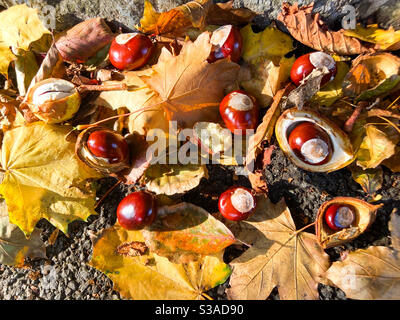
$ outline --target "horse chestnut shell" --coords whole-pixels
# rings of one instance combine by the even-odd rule
[[[304,162],[311,165],[320,165],[328,162],[332,153],[332,145],[328,134],[319,126],[311,122],[304,121],[296,125],[289,135],[288,140],[289,145],[293,152]]]
[[[211,37],[210,42],[213,46],[213,48],[208,59],[209,64],[217,60],[226,58],[230,56],[230,58],[233,62],[237,62],[240,60],[242,51],[243,41],[241,34],[238,28],[237,28],[232,25],[224,25],[214,31]]]
[[[220,213],[228,220],[237,221],[241,221],[246,219],[255,211],[256,205],[256,200],[255,198],[249,189],[242,187],[232,187],[221,194],[218,204]]]
[[[259,118],[259,111],[256,99],[252,96],[243,91],[239,90],[230,93],[221,101],[219,110],[222,118],[224,122],[227,127],[232,133],[242,135],[246,134],[246,130],[249,129],[255,130],[258,124]]]
[[[117,218],[119,223],[124,229],[131,230],[138,230],[152,224],[156,217],[157,213],[157,205],[153,195],[147,192],[143,191],[139,191],[130,194],[123,199],[119,204],[117,208]]]
[[[300,82],[306,77],[315,69],[321,69],[324,67],[328,68],[329,73],[324,76],[321,81],[321,86],[332,80],[335,76],[337,71],[336,63],[334,59],[330,55],[323,52],[313,52],[299,57],[294,63],[291,69],[290,76],[292,80],[296,86],[300,85]]]
[[[110,47],[109,54],[109,59],[113,66],[121,70],[130,70],[137,69],[141,67],[147,63],[151,56],[153,49],[153,44],[151,40],[145,35],[138,33],[129,33],[127,34],[121,34],[116,37],[113,41]]]
[[[337,204],[333,204],[329,206],[325,213],[325,220],[330,229],[337,231],[351,226],[355,219],[354,209],[346,205]]]

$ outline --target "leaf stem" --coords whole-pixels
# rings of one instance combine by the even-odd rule
[[[296,234],[301,232],[311,227],[311,226],[315,226],[316,222],[315,220],[314,222],[308,225],[307,225],[304,227],[298,230],[296,230]]]
[[[205,293],[200,294],[205,298],[209,300],[214,300],[214,299]]]
[[[94,208],[95,209],[96,209],[103,203],[105,199],[118,185],[122,183],[122,180],[120,180],[116,183],[109,189],[107,191],[96,204]]]

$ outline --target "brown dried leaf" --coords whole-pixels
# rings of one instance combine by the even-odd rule
[[[331,53],[335,53],[339,55],[353,55],[368,52],[373,50],[371,45],[364,44],[357,39],[345,35],[345,31],[343,29],[335,32],[334,31],[330,31],[320,18],[319,13],[313,14],[312,12],[314,5],[313,3],[309,5],[299,8],[297,3],[291,5],[288,3],[283,3],[281,12],[278,16],[278,20],[282,22],[287,28],[293,37],[304,44],[316,50]]]
[[[247,222],[241,222],[241,231],[236,237],[244,242],[252,245],[246,252],[232,262],[233,270],[230,281],[231,288],[227,292],[229,299],[266,299],[277,285],[280,298],[284,300],[291,299],[318,299],[318,282],[322,281],[322,276],[330,265],[329,257],[323,250],[318,243],[315,235],[297,230],[289,210],[283,200],[275,205],[264,197],[259,197],[256,212]]]
[[[227,24],[238,25],[243,25],[249,23],[256,15],[256,13],[246,8],[233,8],[233,0],[231,0],[225,3],[217,3],[212,6],[208,12],[206,19],[206,25],[223,25]]]
[[[56,38],[56,47],[65,61],[82,63],[92,56],[98,51],[108,44],[111,43],[115,36],[103,18],[94,18],[82,22],[76,25],[72,28],[61,33]]]
[[[196,122],[202,121],[217,122],[219,117],[218,107],[220,102],[224,96],[224,89],[234,84],[240,66],[227,59],[220,60],[214,63],[210,64],[206,62],[211,50],[210,35],[207,31],[199,36],[195,42],[185,42],[179,55],[175,56],[164,47],[158,62],[153,68],[153,74],[140,76],[143,81],[152,89],[159,94],[163,108],[167,112],[169,120],[179,120],[181,125],[191,127]]]
[[[392,235],[392,245],[395,250],[381,246],[372,246],[366,249],[359,249],[346,255],[342,261],[334,262],[327,272],[326,275],[329,280],[346,293],[346,297],[351,299],[370,300],[396,300],[400,299],[400,267],[399,240],[400,220],[397,213],[394,210],[391,215],[390,228]]]
[[[352,67],[344,79],[343,84],[343,94],[350,97],[357,97],[357,100],[365,100],[390,93],[397,85],[399,81],[400,71],[400,58],[389,53],[375,53],[371,54],[362,55],[352,61]]]
[[[208,11],[214,3],[210,0],[201,0],[191,1],[175,8],[167,12],[159,13],[155,11],[150,1],[145,0],[145,7],[143,17],[140,21],[140,25],[139,30],[146,33],[178,36],[182,36],[186,30],[192,27],[202,28],[206,25],[205,20]]]
[[[263,150],[262,145],[263,142],[266,141],[270,142],[273,135],[274,131],[275,124],[281,113],[280,104],[283,96],[287,95],[290,91],[294,89],[294,85],[288,84],[286,87],[278,91],[274,98],[273,102],[271,106],[268,110],[263,119],[261,124],[257,128],[256,133],[250,137],[248,150],[246,158],[246,165],[249,169],[249,165],[253,165],[257,157]]]
[[[133,241],[131,242],[123,243],[119,246],[116,249],[117,254],[124,256],[130,257],[134,257],[139,256],[146,254],[146,253],[148,249],[145,243],[143,242],[137,241]]]

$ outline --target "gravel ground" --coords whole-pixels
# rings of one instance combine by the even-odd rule
[[[17,269],[0,265],[0,299],[85,299],[121,299],[120,295],[112,289],[112,283],[105,275],[86,265],[90,258],[92,247],[89,234],[113,225],[115,221],[115,210],[120,200],[131,190],[120,184],[108,197],[102,206],[98,209],[99,215],[90,217],[87,223],[75,222],[71,224],[69,237],[60,233],[55,244],[47,247],[48,260],[32,261],[30,269]],[[329,174],[310,173],[297,168],[289,161],[277,147],[272,156],[272,162],[265,172],[265,177],[270,189],[270,199],[275,202],[284,197],[293,215],[298,228],[306,225],[314,220],[319,207],[325,201],[337,196],[352,196],[366,199],[359,185],[352,181],[350,172],[346,169]],[[341,251],[362,248],[372,245],[390,245],[388,226],[389,216],[394,207],[400,208],[400,174],[392,174],[385,169],[383,187],[379,192],[385,205],[378,213],[376,221],[366,233],[351,243],[327,250],[333,261],[338,259]],[[201,181],[200,186],[184,195],[181,200],[196,204],[211,212],[218,212],[217,200],[220,193],[230,186],[235,185],[249,186],[248,180],[244,177],[235,175],[231,168],[216,166],[209,166],[210,179]],[[320,299],[346,299],[342,290],[323,285],[319,285]],[[46,243],[55,228],[43,219],[38,226],[43,229],[42,238]],[[224,292],[228,282],[208,292],[214,299],[226,299]],[[229,247],[224,257],[227,263],[244,252],[236,247]],[[115,179],[104,179],[98,192],[99,198],[115,183]],[[276,288],[268,299],[280,299]]]

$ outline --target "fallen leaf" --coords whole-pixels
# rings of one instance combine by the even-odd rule
[[[14,55],[8,46],[3,43],[1,39],[1,34],[0,36],[0,74],[5,75],[3,76],[8,77],[8,69],[11,62],[15,60],[15,56]]]
[[[354,37],[364,41],[372,43],[377,44],[376,48],[381,50],[388,51],[395,51],[400,49],[400,30],[395,31],[393,27],[389,27],[387,30],[379,28],[377,24],[371,25],[364,27],[360,24],[357,24],[356,29],[352,30],[345,30],[344,33],[347,36]]]
[[[146,136],[151,129],[160,129],[167,133],[168,131],[169,125],[163,110],[160,104],[160,99],[157,93],[153,92],[139,76],[140,75],[150,72],[152,70],[144,70],[146,71],[135,72],[137,71],[126,72],[122,74],[124,80],[118,81],[108,81],[104,82],[105,85],[109,85],[121,83],[121,82],[127,84],[129,90],[117,91],[105,91],[101,92],[98,98],[94,102],[95,105],[108,107],[114,110],[124,107],[130,111],[135,113],[129,116],[129,130],[131,133],[135,133]]]
[[[72,28],[57,35],[56,42],[56,47],[65,61],[72,62],[86,62],[91,57],[108,44],[111,43],[115,36],[103,18],[94,18],[82,22],[76,25]]]
[[[92,258],[89,264],[107,275],[114,282],[114,288],[125,298],[137,300],[177,300],[204,299],[201,294],[220,284],[224,283],[231,273],[229,266],[222,262],[221,254],[214,256],[206,256],[199,261],[186,264],[173,264],[167,259],[149,251],[139,256],[130,257],[118,254],[117,250],[123,243],[145,242],[140,231],[128,231],[116,225],[111,228],[104,230],[94,241]]]
[[[163,35],[182,36],[190,27],[200,28],[204,27],[207,13],[210,8],[213,4],[213,1],[207,0],[202,0],[190,1],[169,11],[161,13],[156,12],[150,2],[146,0],[144,10],[143,17],[140,21],[140,25],[138,29],[143,32],[152,34]]]
[[[329,107],[335,102],[343,96],[342,85],[345,77],[350,69],[347,63],[341,61],[337,61],[337,73],[334,79],[322,87],[311,99],[311,103],[321,106]]]
[[[286,34],[276,28],[271,26],[262,31],[257,33],[253,32],[251,25],[248,25],[243,28],[240,31],[243,38],[243,50],[242,57],[244,61],[249,62],[255,59],[262,57],[282,57],[294,50],[292,38]]]
[[[252,165],[254,166],[256,160],[258,156],[263,150],[262,143],[265,141],[270,142],[272,137],[274,133],[275,124],[281,113],[280,105],[282,98],[295,88],[293,85],[288,84],[285,88],[279,90],[275,96],[272,104],[263,118],[262,123],[258,126],[256,131],[254,135],[250,137],[249,141],[249,145],[246,157],[246,165],[248,169]]]
[[[230,24],[240,26],[249,23],[256,15],[256,13],[246,8],[234,8],[233,5],[234,1],[232,0],[223,3],[216,3],[211,6],[210,10],[208,10],[206,17],[206,25],[223,25]]]
[[[0,263],[6,265],[18,267],[24,266],[24,261],[26,257],[33,259],[40,258],[46,258],[46,252],[44,244],[40,236],[41,230],[36,228],[31,235],[29,239],[27,239],[22,231],[15,225],[9,222],[7,207],[4,200],[0,198]]]
[[[382,164],[388,168],[393,172],[398,173],[396,172],[400,172],[400,147],[396,147],[395,152],[395,154],[391,157],[383,161]]]
[[[49,78],[63,78],[65,72],[65,67],[61,56],[54,42],[47,52],[45,57],[40,66],[38,71],[34,76],[30,84],[28,89],[25,91],[29,92],[29,88],[33,87],[36,83]]]
[[[146,243],[152,252],[168,258],[171,262],[178,263],[196,261],[207,255],[217,254],[233,243],[235,239],[232,233],[226,226],[203,209],[190,203],[181,203],[176,205],[163,207],[159,209],[157,219],[147,230],[143,230],[143,234]]]
[[[297,230],[289,211],[283,199],[276,206],[264,197],[259,197],[256,212],[248,221],[241,223],[241,231],[236,237],[246,243],[253,245],[239,257],[232,262],[233,272],[230,279],[231,288],[227,290],[228,298],[233,299],[253,299],[262,300],[267,298],[277,285],[280,298],[284,300],[293,299],[318,299],[318,282],[322,281],[322,276],[330,265],[329,257],[318,243],[315,235]]]
[[[391,215],[391,219],[389,223],[389,229],[391,233],[391,238],[392,246],[395,250],[400,251],[400,217],[397,209],[394,209]]]
[[[182,165],[152,164],[146,171],[141,180],[142,183],[145,184],[148,190],[158,194],[172,195],[186,192],[198,186],[202,178],[207,178],[208,176],[206,166],[202,165],[189,164],[187,165]]]
[[[174,120],[178,121],[180,125],[186,128],[192,127],[194,123],[204,120],[210,122],[218,120],[219,116],[218,108],[220,102],[224,96],[224,89],[228,87],[234,83],[240,66],[227,59],[223,59],[211,64],[206,62],[211,50],[210,35],[208,32],[204,32],[197,38],[195,42],[188,41],[184,43],[179,55],[175,56],[165,48],[163,48],[157,64],[152,67],[153,74],[140,76],[143,81],[153,90],[158,93],[161,99],[161,105],[167,114],[169,120]]]
[[[352,37],[346,36],[344,30],[342,29],[338,31],[330,31],[320,18],[319,12],[314,14],[312,12],[314,5],[313,3],[309,5],[299,8],[297,1],[293,6],[288,3],[283,3],[282,10],[277,19],[283,23],[295,39],[307,46],[319,51],[323,51],[329,53],[334,53],[341,56],[359,54],[371,51],[373,46],[368,46],[357,39]]]
[[[21,49],[29,52],[32,43],[39,40],[44,36],[50,36],[50,32],[44,26],[40,20],[37,13],[37,9],[30,8],[24,4],[13,6],[4,11],[0,12],[0,38],[6,46]]]
[[[357,164],[364,169],[375,168],[381,164],[384,160],[389,158],[395,154],[396,141],[393,141],[384,131],[380,130],[374,125],[366,125],[365,130],[366,134],[363,140],[357,153]]]
[[[1,165],[4,172],[4,178],[0,186],[0,192],[6,201],[9,212],[10,222],[16,224],[26,235],[30,235],[38,221],[42,218],[49,220],[54,226],[67,233],[68,223],[78,219],[86,220],[89,215],[96,214],[93,208],[95,203],[95,191],[89,179],[101,178],[98,174],[80,163],[74,154],[75,143],[66,141],[66,137],[71,128],[67,126],[46,125],[42,122],[37,122],[10,130],[4,133],[1,156]]]
[[[400,299],[400,264],[398,231],[400,220],[394,211],[391,216],[391,220],[390,224],[393,238],[392,243],[395,250],[387,247],[379,246],[372,246],[366,249],[359,249],[348,254],[342,261],[334,262],[328,270],[326,274],[327,278],[336,286],[345,292],[347,298],[351,299],[370,300],[396,300]]]
[[[250,25],[241,29],[241,33],[243,38],[243,52],[242,56],[246,64],[242,65],[239,75],[239,82],[243,88],[257,98],[258,103],[262,106],[265,107],[270,105],[275,94],[289,78],[291,67],[295,60],[295,57],[285,58],[285,55],[294,49],[292,39],[287,35],[273,27],[268,27],[263,31],[258,33],[254,33]]]
[[[20,50],[15,50],[14,55],[15,53],[16,58],[14,63],[18,89],[20,96],[25,96],[28,88],[32,80],[35,76],[39,68],[37,64],[36,57],[34,53],[30,51],[26,51],[19,49]]]
[[[321,81],[324,76],[328,73],[328,69],[324,67],[324,69],[315,69],[306,77],[303,80],[298,87],[291,91],[283,104],[283,109],[291,108],[292,107],[297,107],[300,111],[305,106],[320,89]]]
[[[396,88],[400,80],[400,58],[389,53],[375,53],[371,54],[362,55],[352,61],[352,67],[346,76],[343,82],[343,92],[345,96],[354,97],[356,102],[386,95]]]
[[[367,194],[372,195],[382,188],[383,178],[383,173],[382,168],[378,167],[377,168],[364,170],[357,166],[349,166],[351,171],[353,180],[360,184],[362,188]]]

